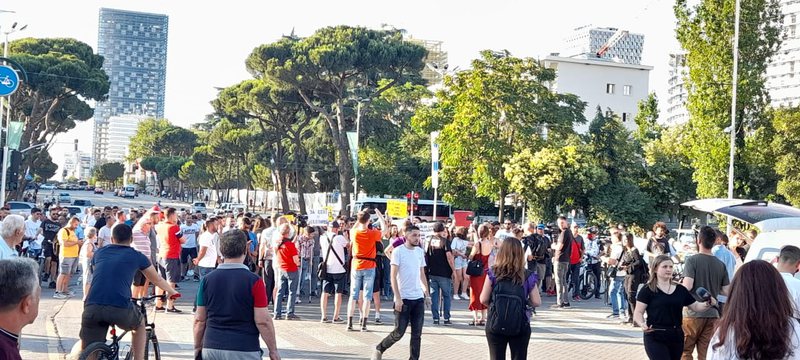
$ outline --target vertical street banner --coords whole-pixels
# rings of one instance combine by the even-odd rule
[[[436,132],[431,132],[431,151],[432,163],[431,184],[434,189],[438,189],[439,181],[439,171],[440,167],[439,162],[439,144],[437,143],[437,139],[439,135],[439,131],[434,131]]]
[[[347,137],[349,145],[352,163],[353,165],[354,175],[358,177],[358,140],[357,136],[358,136],[356,132],[347,132]]]

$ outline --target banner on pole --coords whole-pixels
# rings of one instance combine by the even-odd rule
[[[8,131],[8,145],[9,149],[14,150],[18,150],[20,144],[23,131],[24,123],[20,121],[10,121],[8,125],[9,126]]]
[[[353,167],[355,177],[358,176],[358,140],[356,132],[347,132],[347,137],[349,145]]]
[[[431,132],[431,146],[432,168],[431,183],[433,188],[437,190],[439,183],[439,174],[438,176],[440,166],[439,165],[439,144],[437,143],[437,139],[439,135],[439,131]]]
[[[394,218],[405,218],[408,216],[407,207],[407,201],[403,200],[387,200],[387,209],[386,214]]]

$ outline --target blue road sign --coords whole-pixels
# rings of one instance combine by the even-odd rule
[[[15,70],[8,66],[2,65],[0,68],[0,96],[7,96],[12,94],[18,89],[19,83],[19,77]]]

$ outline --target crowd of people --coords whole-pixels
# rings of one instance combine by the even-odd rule
[[[391,301],[395,317],[393,332],[376,345],[371,359],[378,359],[411,328],[410,359],[420,359],[422,328],[429,313],[433,325],[452,325],[452,301],[467,301],[473,318],[469,325],[484,329],[490,359],[504,359],[508,348],[512,359],[527,359],[531,319],[544,296],[555,296],[554,310],[570,308],[581,299],[581,271],[593,274],[596,279],[607,278],[612,318],[642,329],[645,353],[652,359],[706,358],[711,359],[763,359],[800,358],[800,336],[797,332],[800,297],[800,280],[794,279],[800,265],[800,247],[784,246],[775,266],[760,260],[742,264],[748,247],[747,234],[732,232],[732,238],[707,226],[697,230],[695,254],[682,258],[676,248],[683,245],[669,239],[667,225],[657,222],[643,249],[636,248],[633,235],[620,226],[610,228],[610,243],[559,216],[553,227],[535,223],[517,224],[510,220],[455,227],[452,221],[436,222],[421,232],[418,217],[393,222],[377,210],[363,210],[354,217],[340,217],[324,225],[302,226],[303,219],[278,214],[268,217],[243,213],[215,217],[156,207],[146,210],[90,209],[81,218],[53,208],[46,214],[34,208],[28,219],[5,213],[0,230],[0,313],[0,353],[11,359],[22,327],[35,319],[42,286],[54,287],[57,300],[75,296],[70,280],[80,268],[84,307],[76,353],[91,343],[105,341],[109,323],[133,332],[132,349],[135,359],[142,359],[145,343],[143,318],[130,299],[147,296],[152,289],[159,297],[152,306],[156,312],[179,313],[180,282],[199,281],[197,296],[193,306],[195,355],[204,359],[261,359],[260,338],[267,344],[269,359],[279,359],[273,320],[301,320],[294,310],[303,297],[320,296],[320,322],[343,325],[347,331],[369,331],[370,321],[381,324],[381,301]],[[600,286],[595,286],[588,295],[600,299]],[[333,313],[327,306],[333,296]]]

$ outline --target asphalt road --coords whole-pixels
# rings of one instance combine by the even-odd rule
[[[124,198],[114,196],[110,191],[102,195],[93,193],[93,191],[83,191],[47,190],[39,192],[39,199],[54,197],[61,193],[65,192],[69,193],[72,201],[80,199],[92,201],[93,206],[118,206],[124,209],[145,207],[143,208],[149,208],[161,201],[161,207],[171,207],[189,209],[191,204],[142,194],[134,198]]]

